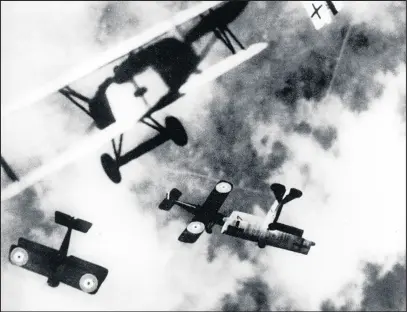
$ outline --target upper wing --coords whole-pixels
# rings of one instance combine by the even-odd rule
[[[59,281],[70,286],[91,294],[95,294],[99,289],[101,285],[107,277],[108,271],[106,268],[100,266],[86,261],[81,259],[74,256],[69,256],[66,260],[64,269],[59,278]],[[93,275],[96,279],[96,284],[93,279],[93,288],[87,288],[86,281],[84,284],[84,280],[89,274]]]
[[[186,243],[195,243],[204,231],[205,227],[212,228],[213,225],[216,224],[223,226],[225,222],[224,221],[225,215],[218,213],[217,212],[212,221],[205,220],[203,223],[201,216],[195,216],[181,234],[178,239],[180,241]]]
[[[37,102],[46,96],[61,89],[62,88],[83,77],[119,58],[123,56],[131,51],[142,47],[158,37],[166,33],[175,27],[180,25],[214,7],[225,1],[205,1],[194,7],[185,10],[178,13],[170,19],[162,22],[142,33],[121,43],[120,45],[101,54],[97,57],[94,57],[73,70],[66,75],[60,77],[47,84],[33,93],[15,102],[10,104],[8,109],[4,109],[1,114],[2,118],[12,113]]]
[[[51,273],[50,266],[51,268],[52,261],[55,257],[57,255],[58,251],[54,249],[31,241],[23,238],[19,238],[18,245],[12,245],[10,249],[10,261],[14,264],[31,271],[44,276],[49,277]],[[14,254],[18,249],[21,253],[20,256]],[[21,257],[26,257],[26,259],[22,259]],[[22,247],[24,251],[20,251]],[[20,260],[23,261],[18,264]]]
[[[209,221],[214,218],[222,205],[233,188],[233,185],[229,182],[221,180],[216,185],[209,195],[204,203],[201,208],[201,214],[208,217]]]
[[[200,220],[199,216],[195,216],[181,234],[178,239],[180,241],[186,243],[195,243],[204,231],[205,229],[205,224]]]

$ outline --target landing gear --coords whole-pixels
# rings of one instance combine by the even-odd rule
[[[87,293],[90,293],[96,290],[98,286],[98,281],[95,275],[89,273],[85,273],[81,278],[79,282],[79,287],[80,285],[81,290]]]
[[[102,166],[105,172],[112,182],[117,183],[115,184],[120,183],[121,179],[121,175],[119,169],[119,167],[116,160],[111,157],[110,155],[105,153],[101,156],[101,160]]]
[[[10,260],[12,264],[19,266],[23,266],[28,262],[29,258],[28,254],[26,250],[20,247],[15,247],[17,248],[14,248],[10,255]]]

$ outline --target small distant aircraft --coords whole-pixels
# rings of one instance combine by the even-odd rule
[[[318,12],[322,7],[322,5],[321,5],[317,8],[315,7],[313,3],[312,4],[312,5],[315,11],[314,12],[311,16],[311,18],[316,14],[319,18],[320,20],[321,18]]]
[[[212,229],[215,224],[222,226],[221,233],[240,238],[256,242],[261,249],[267,245],[276,247],[303,254],[308,254],[311,247],[316,243],[302,238],[303,230],[277,222],[281,213],[283,207],[286,203],[302,196],[302,192],[294,188],[291,189],[288,195],[284,197],[286,190],[284,186],[276,183],[271,185],[271,189],[275,196],[276,200],[273,204],[265,219],[246,213],[238,211],[233,211],[229,217],[219,212],[221,206],[233,188],[232,184],[226,181],[220,180],[210,194],[205,202],[202,206],[195,205],[178,201],[182,194],[178,189],[174,188],[167,194],[165,199],[160,203],[159,208],[168,211],[175,204],[195,215],[194,217],[180,236],[178,240],[185,243],[195,243],[203,232],[212,233]]]
[[[222,180],[217,183],[215,187],[211,192],[202,206],[185,203],[178,200],[182,194],[178,189],[174,188],[167,194],[165,199],[160,203],[159,208],[167,211],[171,209],[174,204],[179,206],[191,213],[195,215],[186,228],[179,237],[178,240],[185,243],[195,243],[203,232],[212,233],[212,229],[215,224],[223,225],[223,218],[226,216],[218,212],[222,205],[233,188],[233,184]]]
[[[238,211],[233,211],[229,217],[224,219],[224,223],[220,233],[222,233],[252,241],[257,242],[259,247],[263,248],[267,245],[284,249],[303,254],[308,254],[311,247],[316,243],[302,238],[303,230],[277,222],[280,216],[283,206],[287,203],[302,196],[302,192],[295,188],[291,188],[289,194],[284,197],[286,190],[285,186],[274,182],[270,187],[276,199],[264,220],[257,216]]]
[[[102,284],[106,278],[108,273],[107,269],[98,265],[85,261],[74,256],[67,256],[72,230],[76,230],[85,233],[91,228],[92,224],[81,219],[77,219],[56,210],[55,215],[55,223],[68,227],[68,229],[59,250],[54,249],[21,237],[18,241],[18,245],[12,245],[10,248],[9,258],[11,263],[15,265],[26,269],[47,277],[47,284],[52,287],[57,287],[61,282],[89,294],[96,294]]]
[[[11,184],[1,192],[1,201],[7,200],[45,177],[86,154],[99,148],[111,139],[115,155],[123,140],[123,133],[132,128],[134,124],[175,101],[199,86],[220,76],[261,52],[269,45],[265,42],[255,43],[245,48],[227,26],[241,14],[249,2],[245,1],[208,1],[178,13],[171,19],[160,23],[140,34],[121,43],[116,47],[90,60],[82,66],[75,69],[67,75],[55,80],[18,102],[8,106],[9,109],[2,110],[1,119],[11,114],[38,102],[45,97],[56,92],[68,99],[85,113],[92,118],[96,127],[101,130],[92,134],[73,148],[63,153],[43,166],[34,170],[16,182]],[[72,89],[70,85],[75,82],[102,67],[119,60],[126,57],[121,63],[113,68],[113,77],[107,77],[91,99]],[[144,96],[147,91],[147,87],[138,85],[135,81],[135,75],[142,72],[152,67],[168,87],[168,93],[161,97],[153,106],[149,106]],[[143,99],[147,107],[139,109],[132,105],[123,107],[122,103],[110,103],[107,94],[108,88],[113,85],[119,85],[125,83],[131,83],[135,89],[134,96]],[[232,52],[232,55],[201,71],[198,66],[206,55],[217,38]],[[201,19],[180,39],[173,37],[168,37],[175,28],[198,17]],[[210,33],[214,34],[214,40],[210,40],[201,53],[197,54],[192,44]],[[114,138],[120,135],[118,149]],[[241,49],[238,53],[234,43]],[[87,107],[83,106],[79,101],[86,103]]]
[[[342,1],[302,1],[305,8],[310,15],[312,21],[316,29],[318,30],[324,26],[332,22],[332,17],[338,14],[339,10],[341,10],[343,6]]]

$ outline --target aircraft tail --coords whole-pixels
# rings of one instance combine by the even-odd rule
[[[284,205],[289,202],[293,200],[302,196],[302,192],[299,190],[291,187],[289,194],[284,197],[285,193],[286,193],[286,189],[284,185],[277,183],[273,183],[270,187],[276,199],[266,216],[264,223],[264,226],[270,229],[270,227],[276,224],[282,211]]]
[[[181,197],[182,193],[182,192],[175,188],[174,188],[168,193],[167,193],[166,197],[159,205],[159,209],[168,211],[169,210],[170,210],[177,200]]]
[[[77,219],[73,217],[59,211],[55,211],[55,221],[56,223],[67,227],[72,229],[83,233],[87,233],[93,224],[91,223],[81,219]]]
[[[270,187],[277,201],[280,202],[283,200],[284,195],[286,191],[286,189],[284,185],[277,183],[273,183]]]
[[[300,198],[302,196],[302,192],[299,190],[295,188],[291,188],[289,194],[283,199],[283,203],[285,204],[297,198]]]

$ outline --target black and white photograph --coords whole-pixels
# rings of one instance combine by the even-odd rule
[[[1,311],[406,311],[406,1],[248,1],[232,0],[228,1],[1,1]]]

